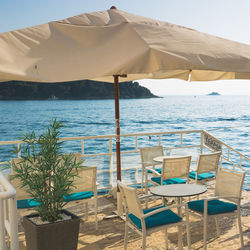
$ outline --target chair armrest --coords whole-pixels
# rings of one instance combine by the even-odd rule
[[[144,195],[137,198],[142,199],[143,199],[153,196],[153,194],[148,194],[146,195]]]
[[[142,166],[143,164],[145,168],[146,167],[159,165],[162,163],[152,161],[150,162],[142,162]],[[145,165],[146,165],[147,166],[145,166]]]
[[[151,173],[150,174],[154,173],[155,174],[159,176],[161,176],[161,174],[160,174],[155,170],[151,168],[147,167],[145,169],[148,173],[150,170]]]
[[[172,206],[168,206],[164,207],[154,210],[153,211],[143,215],[142,218],[145,218],[158,213],[163,211],[172,209],[173,208],[181,207],[181,205],[170,205]]]
[[[215,196],[211,197],[207,197],[203,199],[206,200],[207,200],[207,201],[219,199],[230,198],[241,200],[243,198],[239,198],[234,196]]]

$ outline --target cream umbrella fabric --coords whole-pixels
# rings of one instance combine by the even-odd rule
[[[0,81],[15,80],[46,82],[57,82],[90,79],[113,82],[113,75],[121,75],[126,74],[128,78],[121,78],[120,81],[126,81],[147,78],[161,79],[166,78],[176,78],[193,81],[203,81],[225,79],[250,79],[250,46],[202,33],[192,29],[131,14],[115,9],[104,11],[84,14],[62,20],[0,34]]]

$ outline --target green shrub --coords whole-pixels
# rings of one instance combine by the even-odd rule
[[[62,122],[59,122],[54,119],[49,125],[44,133],[37,138],[34,132],[23,135],[22,140],[24,142],[19,150],[15,147],[15,152],[19,152],[21,149],[21,159],[19,163],[13,165],[14,178],[19,178],[21,182],[21,188],[25,188],[32,198],[39,202],[40,206],[36,207],[37,212],[43,221],[53,222],[60,219],[60,214],[62,209],[66,204],[63,198],[63,195],[68,195],[72,191],[73,185],[73,178],[77,176],[80,167],[82,162],[77,161],[75,157],[71,154],[65,155],[62,151],[62,147],[63,141],[59,141],[60,132],[59,130],[64,126]]]

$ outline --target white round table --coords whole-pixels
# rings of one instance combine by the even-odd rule
[[[154,161],[158,163],[162,163],[164,159],[169,159],[179,157],[177,156],[160,156],[153,158],[153,162]]]
[[[194,184],[168,184],[170,185],[166,185],[158,186],[154,188],[152,188],[150,192],[154,195],[165,197],[185,197],[197,195],[201,194],[207,191],[207,187],[202,185]]]
[[[181,218],[182,216],[181,208],[182,202],[182,198],[201,194],[206,192],[207,191],[207,187],[202,185],[194,184],[170,184],[168,185],[164,185],[153,188],[149,191],[154,195],[164,197],[177,197],[178,203],[178,214]],[[181,226],[179,226],[178,235],[179,233],[178,240],[178,248],[182,248],[181,240],[182,231]]]

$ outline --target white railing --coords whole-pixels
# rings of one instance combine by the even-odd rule
[[[0,173],[0,187],[1,185],[0,197],[0,249],[6,250],[7,249],[6,244],[6,232],[7,234],[7,240],[9,240],[11,250],[17,250],[19,249],[18,238],[18,225],[17,212],[16,191],[11,185],[5,178],[1,172]]]
[[[212,142],[220,145],[222,153],[222,158],[221,165],[223,161],[227,163],[235,170],[244,171],[248,177],[250,173],[243,165],[243,161],[247,162],[249,167],[250,159],[204,130],[192,130],[190,131],[158,132],[141,133],[131,134],[125,134],[121,135],[121,148],[122,160],[131,155],[137,155],[134,165],[128,164],[122,164],[122,169],[123,173],[130,170],[134,170],[134,175],[135,183],[140,183],[140,179],[139,177],[141,169],[139,154],[139,148],[150,145],[162,145],[167,153],[171,155],[179,150],[196,150],[196,152],[192,152],[197,155],[205,150],[210,151],[214,151],[213,147],[206,142],[204,138],[205,136],[209,136],[211,140],[215,140]],[[78,151],[81,151],[81,154],[86,163],[91,159],[91,164],[98,165],[98,171],[99,177],[102,173],[108,175],[109,183],[101,188],[111,188],[115,183],[114,175],[116,174],[115,153],[115,135],[102,135],[100,136],[85,136],[61,138],[61,140],[68,142],[74,142],[78,141],[79,143]],[[102,143],[106,143],[105,147],[106,151],[94,153],[87,153],[88,143]],[[102,167],[98,161],[94,161],[99,157],[109,157],[109,166],[105,169],[101,169]],[[23,141],[1,141],[0,145],[15,145],[19,147]],[[132,145],[130,150],[123,149],[123,141],[130,139]],[[174,141],[174,145],[171,146],[171,141]],[[8,162],[0,162],[0,164],[5,164]],[[191,136],[187,142],[187,136]],[[250,185],[245,182],[248,187],[250,187]],[[195,161],[195,157],[193,157],[193,161]],[[174,137],[174,139],[170,138]],[[97,150],[98,146],[96,146]]]

